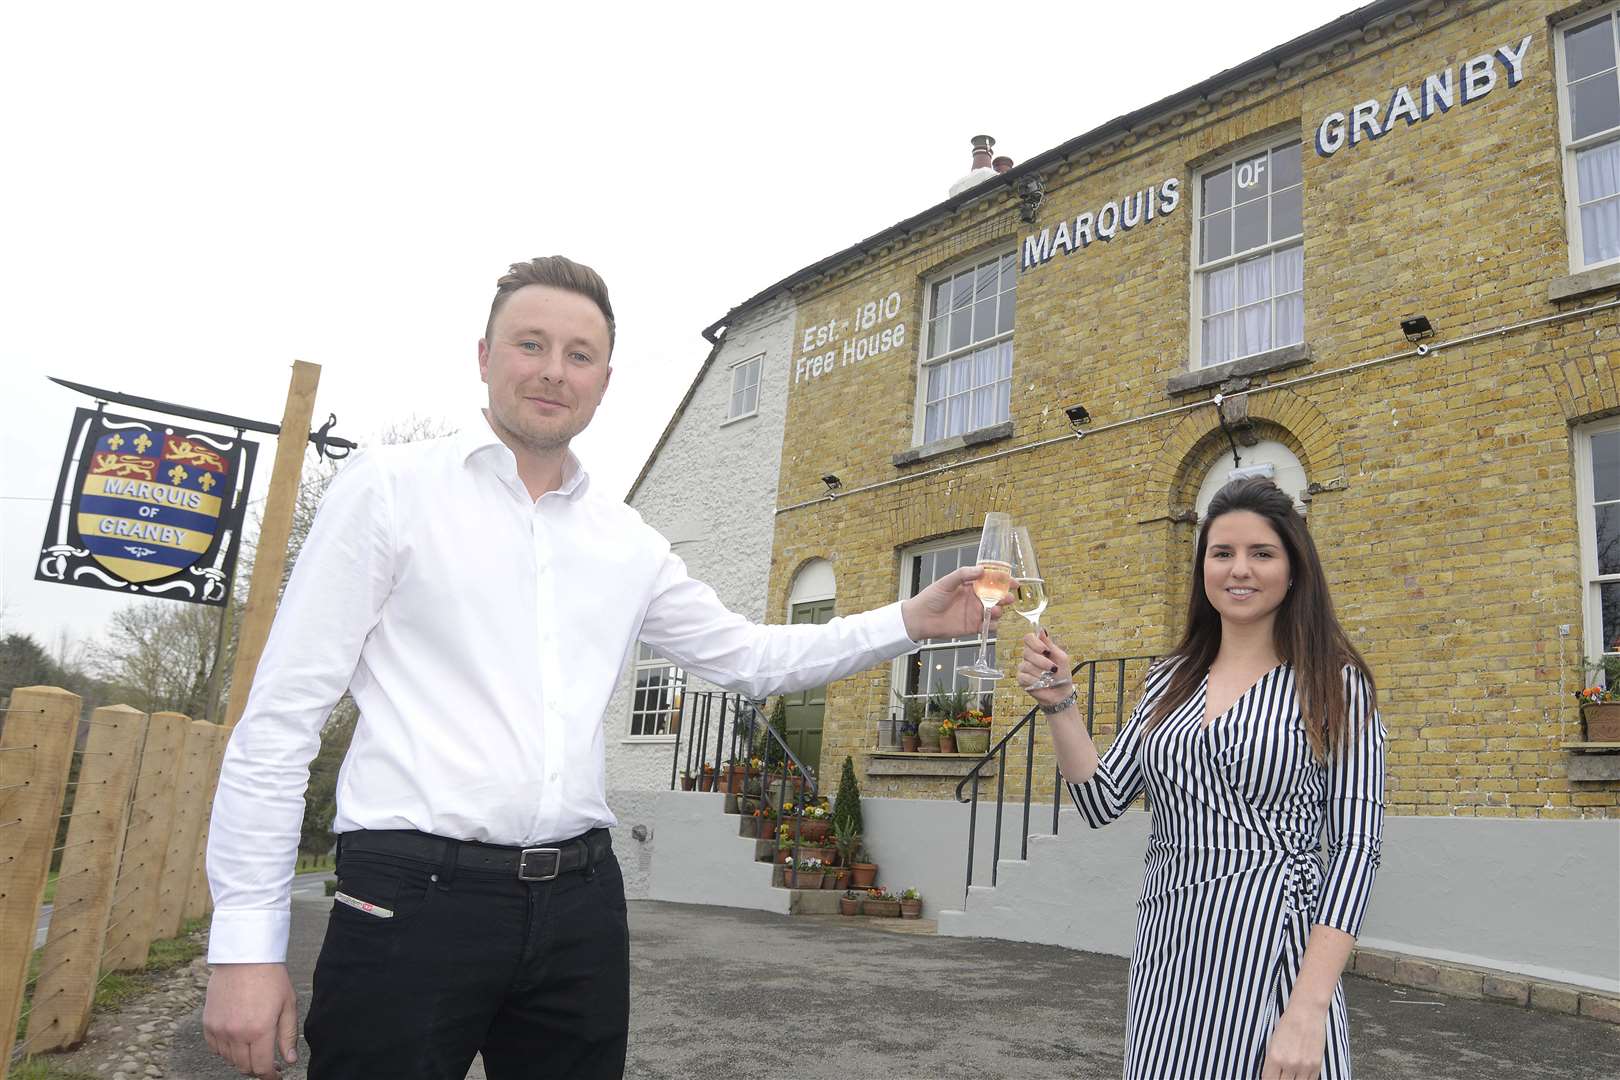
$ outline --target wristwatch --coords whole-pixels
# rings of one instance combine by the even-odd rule
[[[1062,712],[1078,704],[1078,693],[1077,688],[1072,690],[1065,698],[1053,704],[1044,704],[1037,702],[1037,706],[1045,715],[1054,715]]]

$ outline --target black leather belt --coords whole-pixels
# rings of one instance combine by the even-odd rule
[[[530,882],[550,881],[561,874],[589,868],[609,857],[612,849],[610,833],[607,829],[599,828],[567,841],[521,848],[458,840],[415,831],[389,830],[361,830],[340,834],[339,854],[362,852],[398,856],[431,863],[449,863],[450,848],[454,849],[454,865],[458,870],[514,875],[519,880]]]

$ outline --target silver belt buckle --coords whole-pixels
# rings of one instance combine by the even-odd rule
[[[561,849],[553,847],[522,848],[517,875],[518,880],[529,882],[544,882],[554,880],[560,873]],[[546,865],[544,857],[549,856],[549,871],[543,872],[531,869],[531,859],[538,857],[541,866]]]

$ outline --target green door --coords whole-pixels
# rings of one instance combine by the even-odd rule
[[[785,695],[785,735],[788,746],[804,765],[819,775],[819,769],[825,702],[825,686]],[[789,621],[794,624],[824,624],[832,619],[835,601],[829,599],[793,605]]]

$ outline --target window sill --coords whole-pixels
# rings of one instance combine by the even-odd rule
[[[669,745],[677,741],[677,735],[657,735],[653,736],[627,736],[620,739],[621,744],[632,745]]]
[[[892,462],[896,468],[903,468],[937,456],[1009,438],[1014,435],[1014,423],[1010,420],[1001,423],[910,449],[893,455]]]
[[[1580,299],[1595,293],[1610,290],[1620,286],[1620,265],[1609,265],[1555,279],[1549,283],[1548,294],[1549,303]]]
[[[1574,782],[1606,781],[1620,779],[1620,743],[1577,742],[1564,744],[1568,779]]]
[[[739,422],[757,418],[759,414],[757,410],[755,411],[728,418],[722,421],[718,426],[723,428]]]
[[[960,779],[972,775],[971,766],[983,755],[947,754],[880,750],[866,752],[866,771],[869,776]],[[990,766],[987,764],[979,770],[980,777],[987,778],[991,776]]]
[[[1252,376],[1278,371],[1309,363],[1314,358],[1308,342],[1246,357],[1214,366],[1192,370],[1172,377],[1167,384],[1167,392],[1172,395],[1214,387],[1232,378]]]

